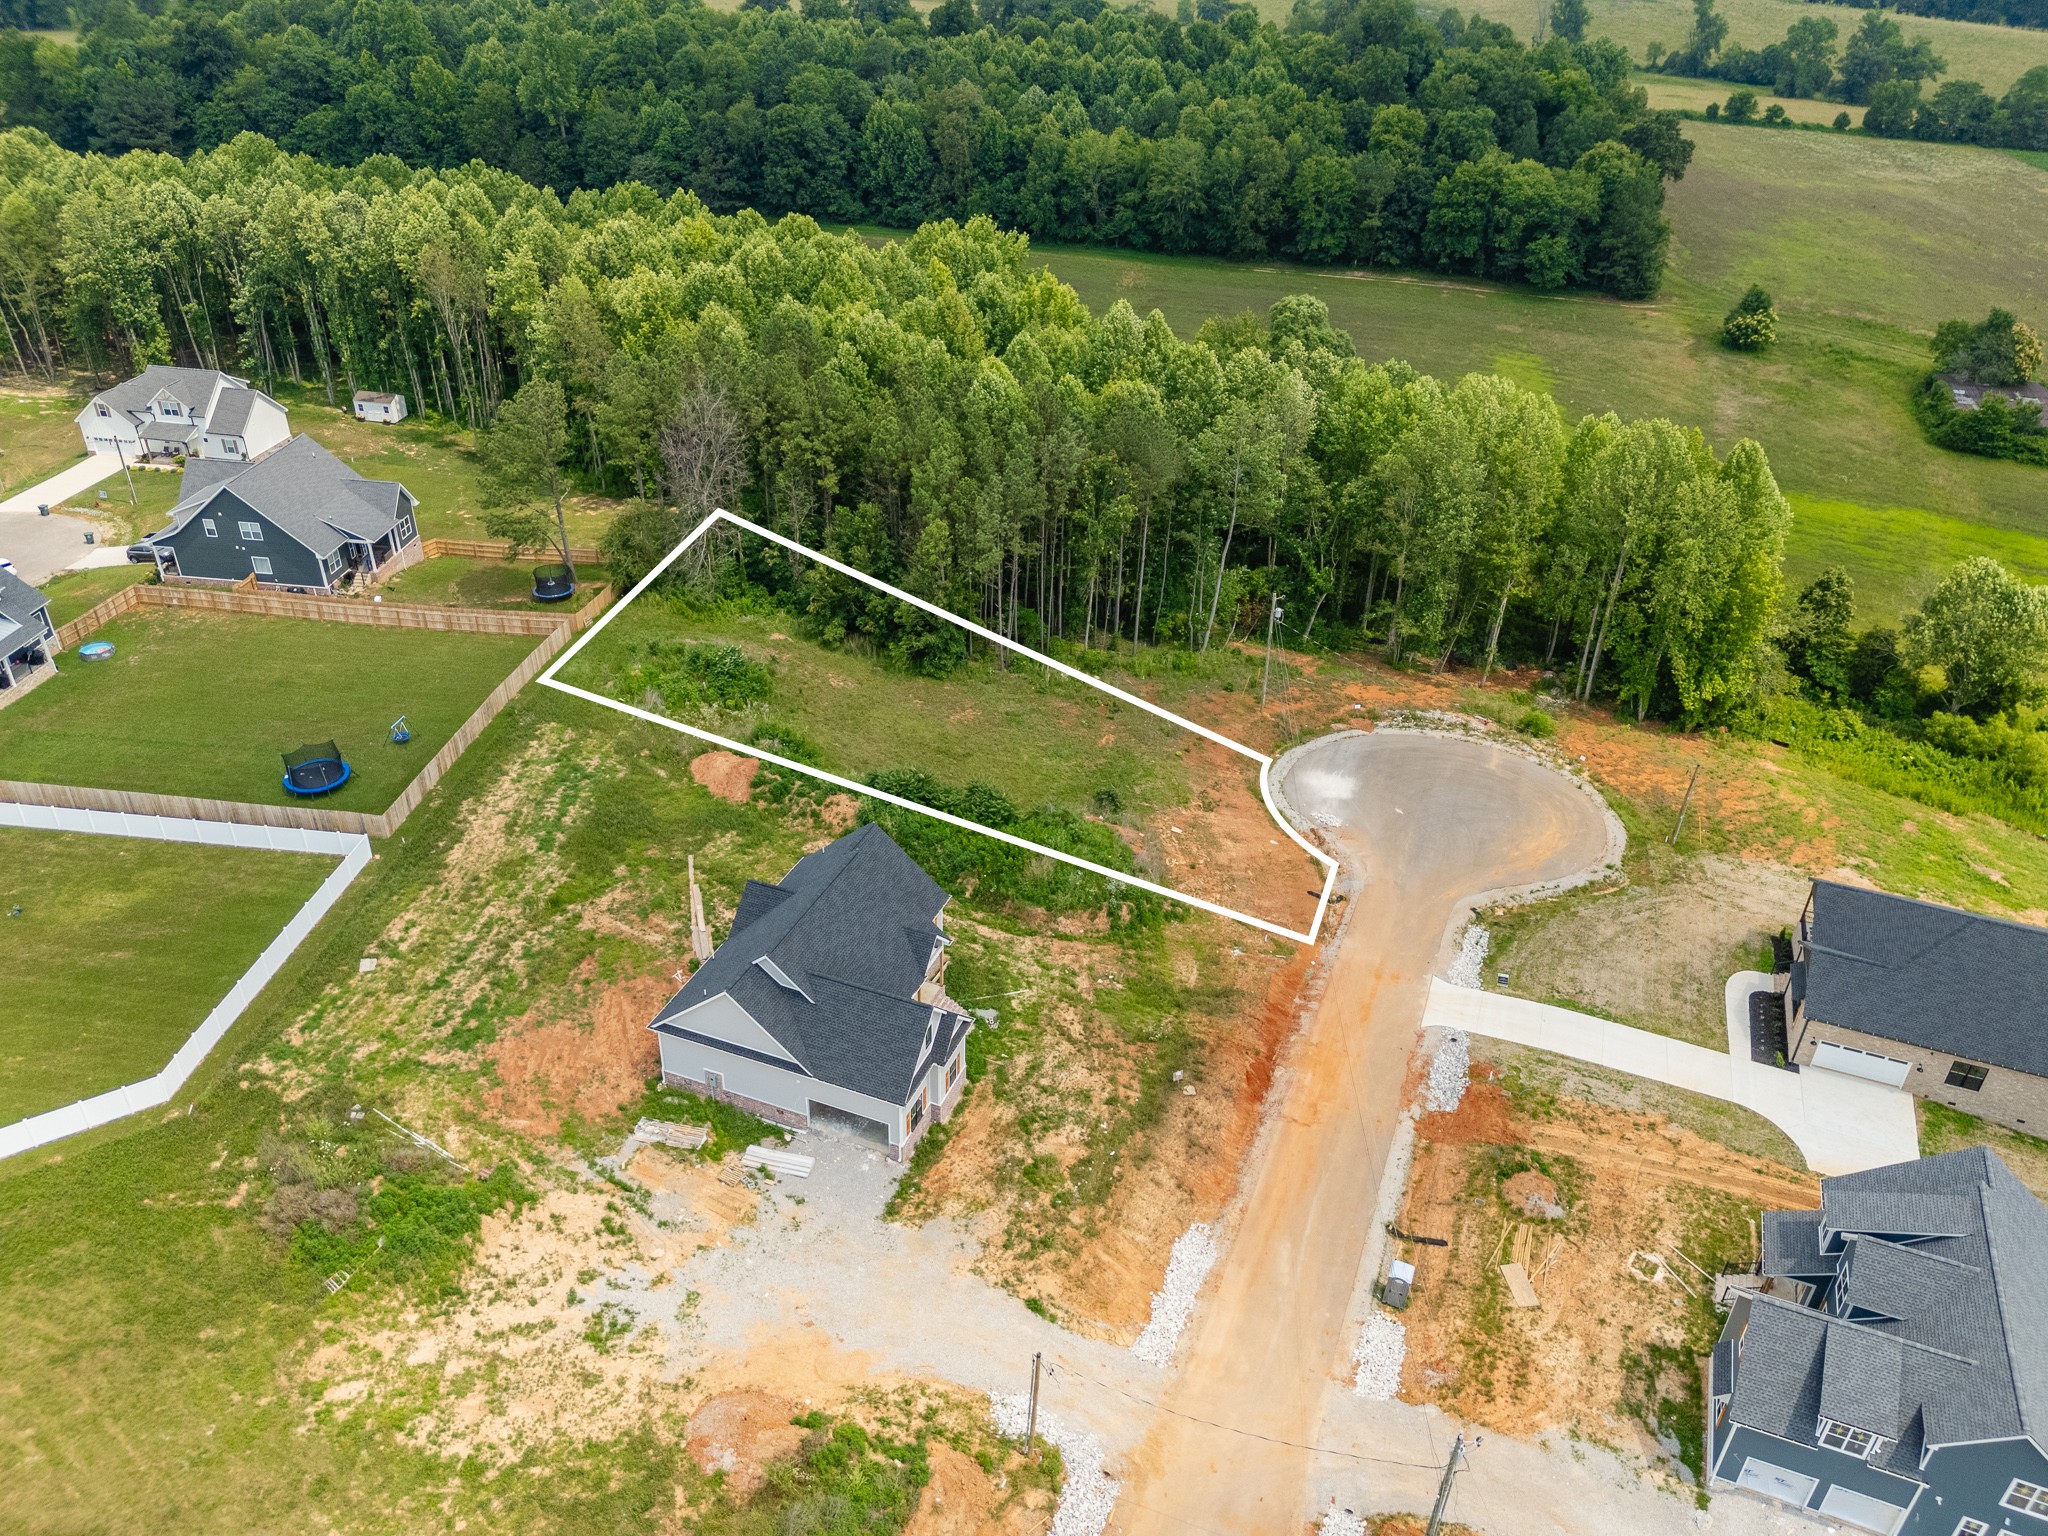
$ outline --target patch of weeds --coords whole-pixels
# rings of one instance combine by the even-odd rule
[[[582,1334],[583,1339],[599,1352],[609,1354],[618,1343],[633,1332],[633,1313],[621,1303],[605,1302],[598,1307],[588,1320]]]
[[[1024,1298],[1026,1308],[1044,1320],[1057,1324],[1058,1319],[1051,1307],[1039,1297],[1033,1296]]]
[[[953,1118],[931,1124],[913,1149],[908,1167],[892,1192],[883,1210],[883,1220],[898,1221],[921,1193],[924,1178],[937,1162],[954,1133],[973,1088],[971,1075],[953,1111]]]
[[[698,1536],[751,1536],[774,1531],[788,1536],[893,1535],[907,1524],[931,1475],[925,1436],[903,1442],[865,1429],[858,1423],[813,1411],[791,1421],[809,1434],[793,1456],[767,1465],[761,1486],[743,1501],[735,1499],[720,1479],[709,1486],[692,1525]]]
[[[1688,1347],[1652,1343],[1622,1356],[1624,1379],[1622,1407],[1668,1447],[1675,1446],[1675,1457],[1691,1474],[1691,1485],[1699,1508],[1706,1509],[1709,1501],[1704,1479],[1706,1413],[1697,1360]]]
[[[699,1161],[716,1162],[755,1143],[781,1144],[790,1140],[789,1130],[723,1101],[664,1084],[654,1078],[638,1103],[627,1108],[615,1120],[621,1135],[642,1118],[707,1127],[711,1136],[694,1154],[684,1154],[671,1149],[673,1155],[694,1155]]]
[[[359,1291],[374,1280],[411,1285],[432,1294],[452,1293],[487,1213],[523,1208],[533,1197],[506,1162],[485,1179],[460,1180],[432,1171],[387,1174],[357,1196],[357,1218],[331,1229],[316,1218],[296,1225],[288,1249],[294,1265],[314,1281],[344,1271],[352,1275],[351,1289]]]

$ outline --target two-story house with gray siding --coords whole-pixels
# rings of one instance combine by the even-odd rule
[[[187,461],[181,498],[173,509],[171,526],[147,539],[164,579],[233,583],[253,576],[260,586],[329,593],[411,563],[423,554],[412,494],[398,482],[365,479],[308,436],[300,435],[255,463]]]
[[[2048,1134],[2048,929],[1821,879],[1815,882],[1796,931],[1785,995],[1788,1061],[1873,1079],[2033,1134]]]
[[[1762,1228],[1762,1293],[1739,1292],[1711,1359],[1706,1457],[1711,1484],[1743,1488],[1884,1536],[2048,1536],[2048,1212],[1989,1149],[1974,1148],[1822,1181],[1820,1210],[1766,1212]]]
[[[974,1020],[944,995],[946,893],[882,829],[868,823],[801,859],[779,883],[747,882],[729,936],[654,1019],[664,1082],[728,1101],[778,1123],[800,1128],[827,1122],[868,1136],[901,1160],[933,1121],[947,1119],[965,1087],[965,1045]]]

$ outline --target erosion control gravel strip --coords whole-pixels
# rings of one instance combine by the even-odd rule
[[[1037,1418],[1037,1433],[1060,1451],[1065,1466],[1065,1482],[1048,1536],[1102,1536],[1120,1491],[1120,1484],[1103,1470],[1104,1450],[1094,1436],[1070,1425],[1041,1404]],[[991,1393],[991,1411],[997,1434],[1021,1442],[1027,1426],[1028,1400],[1025,1394]]]
[[[1190,1318],[1201,1289],[1216,1260],[1218,1252],[1211,1226],[1196,1222],[1174,1243],[1161,1290],[1154,1294],[1149,1322],[1131,1347],[1133,1355],[1149,1364],[1164,1366],[1171,1360],[1179,1337]]]
[[[1431,1059],[1425,1093],[1425,1109],[1431,1113],[1453,1113],[1459,1108],[1469,1083],[1470,1057],[1468,1037],[1461,1031],[1445,1030]]]
[[[1398,1391],[1406,1350],[1405,1325],[1375,1307],[1368,1315],[1362,1328],[1354,1352],[1355,1377],[1353,1390],[1358,1396],[1377,1401],[1393,1400]]]

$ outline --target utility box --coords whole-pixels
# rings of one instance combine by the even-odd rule
[[[1409,1304],[1415,1272],[1413,1264],[1398,1258],[1391,1263],[1382,1295],[1386,1305],[1397,1311],[1404,1311]]]

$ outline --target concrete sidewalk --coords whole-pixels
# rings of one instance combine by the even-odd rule
[[[1434,978],[1423,1024],[1499,1039],[1640,1076],[1749,1108],[1784,1130],[1816,1173],[1836,1175],[1917,1158],[1917,1125],[1911,1096],[1900,1090],[1821,1069],[1793,1072],[1749,1061],[1747,1009],[1750,994],[1771,984],[1763,973],[1743,972],[1730,978],[1725,995],[1730,1045],[1740,1044],[1739,1054],[1712,1050],[1562,1008],[1497,993],[1461,988]]]

